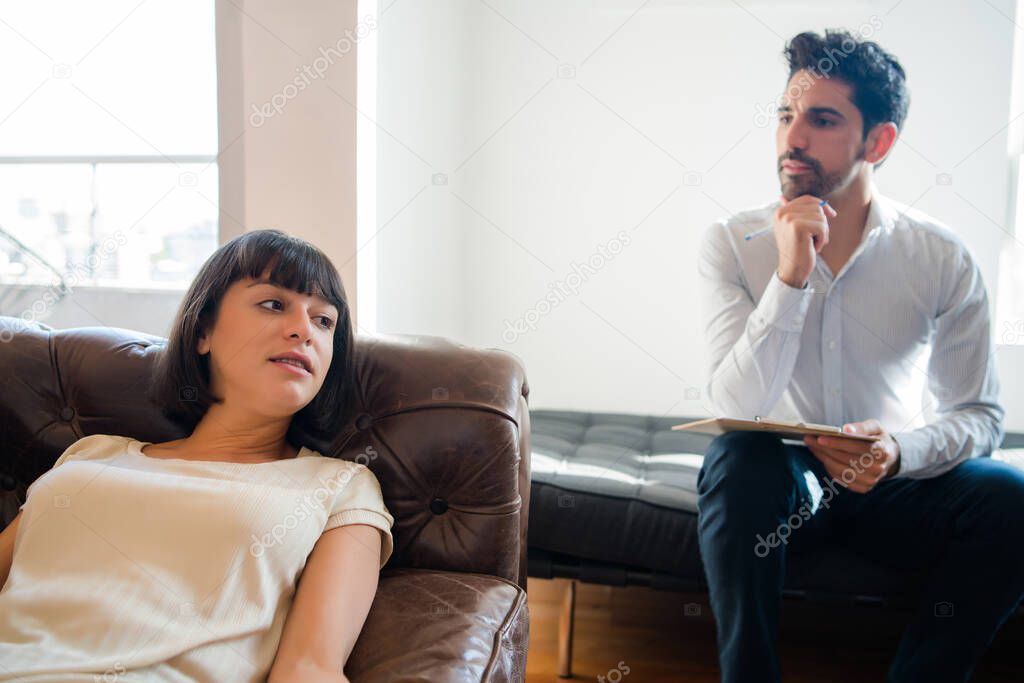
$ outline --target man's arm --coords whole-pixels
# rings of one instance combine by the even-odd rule
[[[943,285],[933,338],[933,347],[928,369],[929,387],[938,400],[937,412],[942,418],[920,429],[892,434],[900,447],[901,461],[896,477],[928,478],[945,472],[964,460],[989,453],[999,447],[1004,435],[1003,424],[1004,410],[998,400],[999,386],[995,366],[988,298],[980,271],[965,249],[960,249],[939,284]]]
[[[800,339],[813,291],[789,286],[775,272],[757,307],[745,281],[727,231],[723,225],[715,224],[705,234],[699,258],[699,273],[702,284],[701,301],[706,341],[710,358],[710,378],[705,393],[717,415],[750,419],[770,412],[789,384],[799,351]],[[760,239],[773,239],[766,235]]]

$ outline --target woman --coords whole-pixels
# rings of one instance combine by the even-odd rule
[[[26,503],[0,539],[0,681],[260,681],[347,682],[342,670],[365,620],[376,589],[378,573],[392,551],[391,524],[376,478],[365,465],[326,457],[304,445],[310,437],[328,440],[344,419],[350,403],[353,337],[346,297],[337,270],[315,246],[275,230],[248,232],[219,248],[202,267],[178,311],[151,393],[166,414],[186,427],[188,437],[163,443],[142,442],[125,436],[91,435],[72,444],[49,470],[29,487]]]

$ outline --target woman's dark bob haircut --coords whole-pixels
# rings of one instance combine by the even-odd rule
[[[197,353],[199,340],[215,323],[224,294],[232,284],[247,277],[259,280],[268,270],[269,282],[299,293],[320,296],[336,307],[338,315],[333,338],[333,357],[323,384],[312,401],[293,416],[285,439],[293,445],[318,449],[329,443],[343,425],[351,406],[353,380],[353,335],[348,302],[338,271],[325,254],[312,244],[278,230],[255,230],[234,238],[215,251],[202,266],[186,294],[170,331],[166,349],[157,364],[151,397],[167,417],[191,432],[213,403],[221,403],[224,398],[213,396],[210,385],[209,356]]]

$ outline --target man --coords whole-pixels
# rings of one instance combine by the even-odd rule
[[[965,681],[989,643],[1024,595],[1024,473],[986,456],[1000,444],[1003,434],[986,291],[977,264],[954,233],[917,211],[899,209],[874,189],[873,172],[892,150],[909,107],[904,70],[892,55],[845,32],[797,34],[785,49],[791,75],[778,112],[777,155],[782,194],[779,201],[714,224],[705,236],[700,261],[712,371],[707,391],[715,410],[723,416],[752,419],[759,416],[842,426],[847,432],[874,436],[873,443],[809,437],[801,447],[764,433],[736,432],[718,437],[709,447],[699,479],[699,538],[717,624],[722,681],[780,681],[777,635],[786,550],[791,542],[811,548],[824,537],[839,540],[884,565],[924,572],[920,605],[900,643],[888,675],[888,681]],[[937,419],[925,425],[921,398],[926,385],[937,400]]]

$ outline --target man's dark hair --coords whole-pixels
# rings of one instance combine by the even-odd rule
[[[906,86],[906,74],[897,59],[874,42],[860,40],[847,31],[830,29],[822,36],[813,32],[804,32],[793,37],[785,47],[784,54],[788,62],[790,79],[800,70],[809,70],[815,77],[838,78],[851,86],[851,100],[861,113],[863,120],[863,137],[878,123],[892,122],[901,131],[909,106],[909,93]]]
[[[333,357],[322,386],[312,401],[293,416],[286,438],[289,444],[319,449],[337,433],[353,405],[354,341],[349,306],[339,273],[326,255],[311,243],[278,230],[257,230],[244,233],[221,246],[204,263],[184,298],[170,331],[166,348],[158,362],[150,395],[167,417],[189,430],[194,428],[210,406],[224,400],[213,395],[210,384],[209,356],[197,353],[198,341],[215,323],[224,294],[234,282],[249,277],[259,280],[269,268],[269,282],[296,292],[323,297],[337,309],[338,315],[333,337]],[[330,458],[334,453],[320,452]]]

